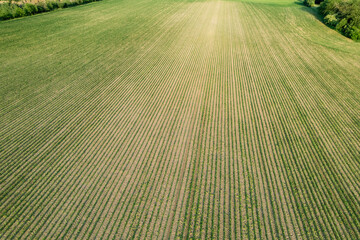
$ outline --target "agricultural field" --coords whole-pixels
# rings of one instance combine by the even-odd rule
[[[261,239],[360,239],[360,45],[324,25],[314,11],[293,0],[104,0],[72,8],[1,22],[0,23],[0,239]]]

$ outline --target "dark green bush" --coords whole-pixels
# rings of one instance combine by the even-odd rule
[[[339,21],[335,27],[336,30],[340,31],[344,28],[345,28],[347,24],[348,24],[347,19],[343,18],[340,22]]]
[[[68,7],[71,7],[77,5],[76,2],[67,0],[66,2]]]
[[[53,10],[54,8],[52,2],[46,2],[46,6],[49,11]]]
[[[353,26],[348,30],[347,35],[352,39],[358,41],[360,41],[360,28],[356,27],[357,26]]]
[[[12,14],[14,18],[22,17],[25,16],[25,13],[23,9],[19,7],[15,4],[14,3],[13,8]]]
[[[12,8],[7,4],[1,4],[0,7],[0,20],[4,20],[11,19],[13,16],[12,12]]]
[[[23,7],[23,9],[26,15],[32,15],[37,13],[38,11],[38,9],[36,5],[28,3],[26,3]]]
[[[46,5],[49,10],[49,11],[59,8],[59,6],[58,2],[53,1],[49,1],[45,3],[47,4]]]
[[[53,3],[52,1],[54,9],[60,8],[59,3],[60,2],[54,1]]]
[[[49,10],[46,3],[42,2],[39,2],[37,5],[38,13],[45,12],[49,11]]]

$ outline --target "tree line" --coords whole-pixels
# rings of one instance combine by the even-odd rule
[[[323,18],[324,23],[340,32],[347,37],[359,41],[360,39],[360,0],[304,0],[304,4],[307,6],[312,7],[316,4],[320,4],[318,9]]]
[[[0,20],[4,20],[26,16],[32,15],[40,13],[47,12],[57,9],[66,8],[74,6],[88,3],[96,1],[101,1],[99,0],[72,0],[58,1],[60,0],[54,1],[41,1],[35,4],[29,3],[17,2],[13,2],[10,0],[6,3],[0,4]]]

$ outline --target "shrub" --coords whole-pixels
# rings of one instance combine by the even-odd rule
[[[59,2],[61,1],[57,2],[59,8],[65,8],[64,5],[65,7],[65,3],[63,2]]]
[[[76,2],[68,0],[66,2],[68,7],[71,7],[77,5]]]
[[[315,5],[315,0],[304,0],[304,4],[309,7],[311,7]]]
[[[49,1],[45,3],[47,4],[46,5],[49,10],[50,11],[58,8],[58,6],[57,2]]]
[[[49,11],[49,10],[46,3],[44,2],[39,2],[37,5],[38,13],[45,12]]]
[[[12,10],[8,4],[1,4],[0,7],[0,20],[4,20],[11,19],[13,17]]]
[[[49,11],[53,10],[53,6],[52,2],[46,2],[46,6]]]
[[[320,5],[319,10],[322,15],[335,14],[337,11],[338,6],[339,6],[342,1],[343,0],[324,0]]]
[[[52,2],[54,10],[55,9],[59,8],[59,2],[55,1],[53,2]]]
[[[30,15],[35,14],[38,12],[38,9],[36,5],[28,3],[26,3],[23,8],[24,11],[26,15]]]
[[[336,28],[335,26],[336,30],[341,31],[347,24],[347,19],[343,18],[336,26]]]
[[[324,21],[327,24],[333,27],[334,27],[338,24],[338,20],[336,16],[336,14],[329,14],[325,16]]]
[[[23,9],[19,7],[15,4],[14,3],[13,8],[12,14],[14,18],[16,18],[20,17],[25,16],[25,13]]]
[[[348,36],[352,39],[356,41],[360,41],[360,28],[353,26],[349,29],[349,31]]]

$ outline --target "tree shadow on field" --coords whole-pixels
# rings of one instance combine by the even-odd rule
[[[304,6],[303,1],[295,1],[294,4],[302,6]]]
[[[318,20],[321,22],[323,22],[323,18],[320,14],[318,10],[319,6],[320,5],[317,5],[313,7],[308,7],[304,5],[303,1],[296,1],[293,3],[302,7],[299,8],[303,11],[308,13],[312,15]]]

